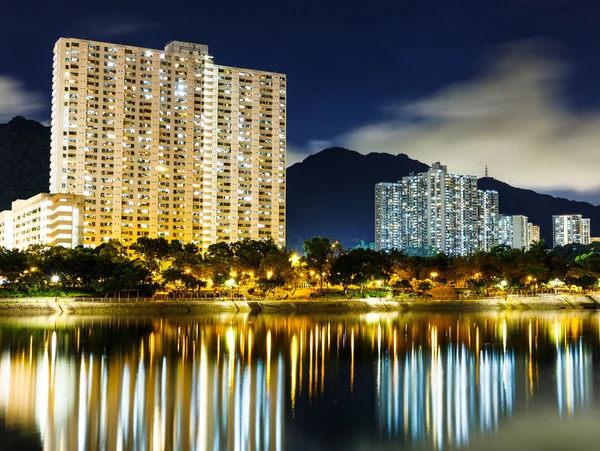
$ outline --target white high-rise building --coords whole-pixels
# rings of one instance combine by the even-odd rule
[[[401,184],[401,237],[402,249],[406,249],[411,253],[432,253],[441,252],[451,255],[464,255],[474,252],[477,248],[478,218],[477,181],[476,176],[448,174],[447,167],[437,162],[427,172],[403,177]]]
[[[574,243],[585,244],[590,244],[590,219],[581,217],[583,215],[553,215],[553,247]]]
[[[118,239],[128,246],[140,237],[159,237],[200,244],[203,249],[216,242],[271,238],[278,244],[285,245],[286,143],[286,76],[279,73],[217,65],[204,45],[173,41],[160,50],[61,37],[54,48],[50,190],[54,193],[71,193],[84,195],[83,242],[85,246],[96,246],[109,239]]]
[[[401,219],[401,210],[400,206],[401,194],[401,184],[397,183],[377,183],[375,189],[375,248],[378,250],[402,249],[401,235],[400,231]]]
[[[519,215],[502,215],[500,219],[500,224],[498,229],[499,243],[497,244],[504,244],[512,248],[519,249],[528,250],[530,245],[530,224],[527,216]]]
[[[478,190],[478,249],[487,252],[493,247],[499,243],[499,238],[498,231],[500,223],[499,206],[499,199],[498,192],[490,190],[488,191]]]

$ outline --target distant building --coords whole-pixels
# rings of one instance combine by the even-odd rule
[[[497,230],[498,240],[498,244],[503,244],[512,248],[528,250],[530,241],[529,236],[528,218],[526,216],[518,215],[501,215],[499,222],[499,226]]]
[[[442,252],[448,255],[464,255],[474,252],[477,247],[477,223],[478,219],[477,182],[476,176],[448,174],[447,167],[436,161],[427,172],[403,177],[402,182],[401,200],[402,218],[401,231],[403,248],[415,253],[433,253]]]
[[[528,224],[529,230],[529,241],[530,245],[535,242],[539,242],[541,238],[540,231],[540,227],[531,223]]]
[[[488,251],[493,247],[499,243],[498,228],[500,224],[499,205],[498,191],[486,191],[478,190],[478,221],[477,228],[478,242],[477,246],[479,250]]]
[[[590,237],[590,243],[600,242],[600,237]]]
[[[511,242],[506,244],[509,244],[512,248],[528,250],[530,242],[529,235],[528,217],[521,215],[512,215],[514,216],[509,216],[511,224]]]
[[[398,183],[382,183],[376,185],[376,210],[375,214],[376,232],[376,248],[388,250],[394,248],[402,249],[412,254],[427,254],[441,252],[451,255],[465,255],[477,251],[479,213],[477,183],[476,176],[448,174],[447,167],[437,162],[427,172],[406,176]]]
[[[13,202],[11,210],[0,212],[0,245],[9,249],[27,249],[30,245],[34,245],[75,247],[83,244],[82,226],[83,222],[83,196],[71,194],[52,194],[42,193],[25,200],[17,200]]]
[[[403,177],[401,181],[394,183],[378,183],[375,188],[375,246],[379,250],[401,249],[412,255],[427,255],[441,252],[450,256],[459,255],[467,255],[479,250],[490,251],[494,246],[502,244],[515,248],[528,250],[532,241],[540,241],[540,228],[528,222],[527,216],[519,215],[506,216],[499,213],[499,196],[497,191],[477,190],[477,181],[476,176],[449,174],[445,166],[436,161],[428,171]],[[589,231],[589,220],[586,225]]]
[[[0,246],[8,249],[12,249],[13,229],[13,216],[12,211],[8,210],[0,212]]]
[[[401,189],[401,184],[397,183],[377,183],[375,190],[375,246],[377,250],[381,250],[402,249],[400,229],[401,221],[400,195]]]
[[[585,244],[590,244],[590,219],[581,217],[582,215],[575,214],[573,215],[553,215],[553,247],[574,243]]]

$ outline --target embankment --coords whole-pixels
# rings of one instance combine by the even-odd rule
[[[500,298],[453,301],[426,299],[400,299],[376,298],[345,300],[295,300],[291,301],[273,300],[248,300],[238,299],[234,300],[186,301],[132,301],[128,300],[116,301],[82,301],[75,298],[36,298],[0,299],[0,315],[130,315],[143,316],[154,315],[158,316],[200,314],[247,312],[262,313],[299,313],[357,312],[409,310],[466,310],[471,311],[500,310],[548,310],[571,309],[600,309],[600,294],[591,295],[548,295],[533,297],[510,296],[506,299]]]

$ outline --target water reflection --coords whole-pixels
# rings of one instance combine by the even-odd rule
[[[463,345],[450,343],[443,348],[435,346],[431,349],[414,348],[401,359],[396,352],[393,357],[385,356],[379,360],[377,382],[378,418],[381,432],[388,436],[405,436],[416,442],[430,441],[436,449],[447,443],[458,445],[468,444],[471,430],[492,431],[497,430],[499,416],[511,416],[515,399],[515,369],[513,352],[498,352],[491,348],[481,350],[478,355]]]
[[[0,328],[0,440],[16,431],[25,438],[35,433],[42,448],[56,450],[92,450],[307,449],[358,449],[357,437],[372,444],[432,448],[467,448],[477,437],[498,435],[506,422],[528,419],[528,408],[553,406],[556,418],[571,418],[599,404],[593,396],[600,332],[596,312],[534,314],[519,313],[471,314],[380,314],[306,317],[229,315],[191,318],[151,319],[62,318],[1,319]]]

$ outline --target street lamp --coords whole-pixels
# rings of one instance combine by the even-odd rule
[[[56,284],[57,283],[60,281],[60,277],[57,275],[53,275],[51,278],[51,282]]]
[[[433,284],[435,287],[435,279],[438,275],[438,273],[434,271],[430,273],[431,279],[432,277]]]
[[[300,258],[297,254],[293,253],[290,257],[290,261],[292,266],[296,266],[299,264]]]
[[[506,280],[502,280],[500,283],[500,285],[504,291],[504,297],[507,301],[508,293],[506,289],[507,285],[507,281]]]

